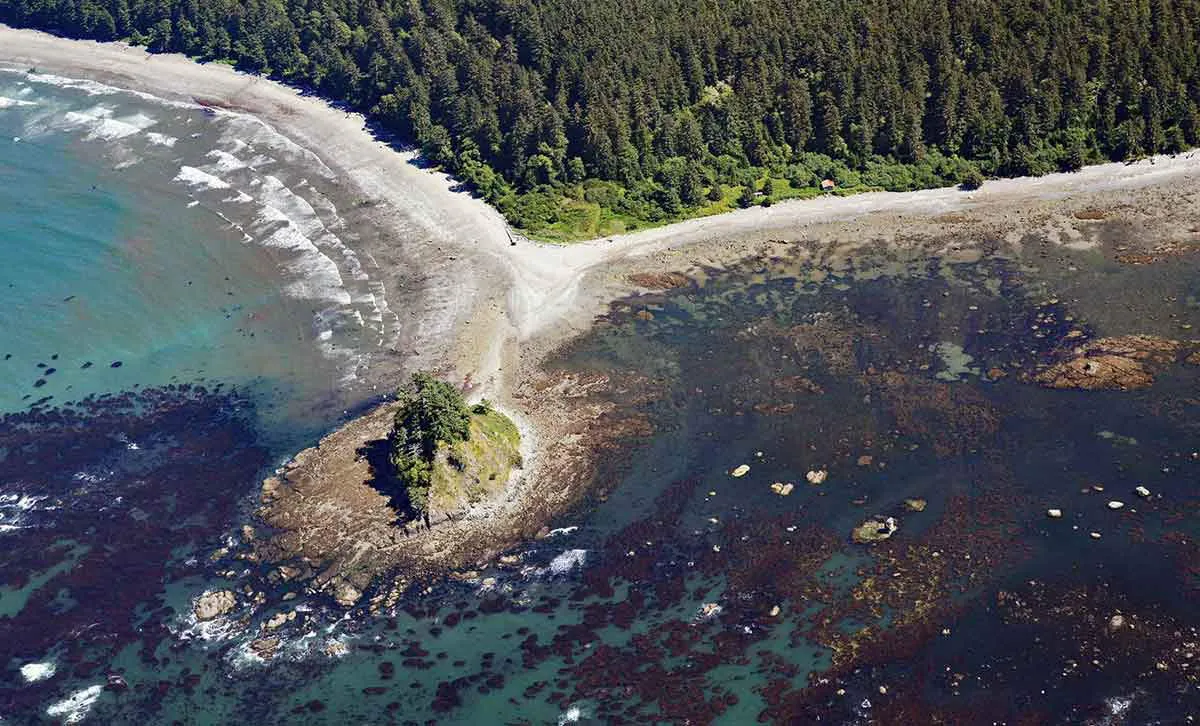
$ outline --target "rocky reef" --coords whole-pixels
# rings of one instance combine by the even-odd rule
[[[1179,341],[1148,335],[1128,335],[1117,337],[1096,339],[1062,354],[1063,360],[1034,375],[1033,380],[1044,386],[1059,389],[1102,390],[1129,390],[1145,388],[1153,384],[1155,371],[1178,362],[1188,356],[1185,344]]]

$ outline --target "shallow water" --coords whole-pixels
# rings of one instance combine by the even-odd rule
[[[1051,391],[1022,378],[1055,355],[1072,329],[1087,339],[1138,332],[1182,338],[1197,319],[1197,260],[1187,256],[1140,268],[1115,264],[1105,248],[1041,255],[1035,240],[1024,255],[956,264],[925,252],[873,247],[846,260],[754,260],[681,290],[616,302],[606,320],[548,364],[557,369],[610,376],[614,417],[645,416],[656,432],[608,456],[594,498],[562,521],[553,536],[514,549],[521,563],[464,573],[380,616],[345,617],[322,601],[282,584],[263,607],[244,595],[236,615],[202,626],[189,616],[191,598],[205,589],[232,584],[256,562],[208,564],[210,554],[248,518],[246,503],[258,477],[284,452],[282,430],[300,439],[327,386],[271,367],[273,346],[324,360],[321,380],[342,381],[346,359],[312,345],[323,330],[309,311],[307,340],[238,337],[233,323],[212,317],[221,284],[183,305],[199,317],[164,318],[195,340],[200,318],[215,322],[222,352],[206,388],[160,386],[193,381],[200,371],[144,366],[134,379],[96,378],[95,391],[148,388],[59,409],[59,399],[0,422],[0,514],[20,539],[2,557],[4,573],[20,573],[0,591],[0,628],[8,626],[0,707],[5,723],[39,723],[74,712],[94,723],[751,723],[1013,723],[1175,723],[1200,705],[1186,675],[1197,634],[1197,366],[1164,365],[1151,389],[1131,392]],[[176,210],[199,210],[194,233],[224,207],[192,183],[176,182]],[[275,612],[297,612],[279,631],[278,655],[265,663],[249,646]],[[898,519],[897,533],[879,545],[854,544],[851,529],[874,516]],[[288,279],[264,262],[262,280],[238,289],[279,296],[280,316],[289,314]],[[51,134],[98,174],[115,152]],[[261,253],[219,222],[200,244]],[[78,333],[21,348],[29,361],[80,337]],[[139,260],[177,259],[158,248],[159,232]],[[151,223],[117,212],[111,230]],[[786,498],[771,491],[775,482],[795,485]],[[1117,613],[1137,627],[1110,627]]]
[[[94,84],[32,74],[0,73],[0,96],[9,100],[0,111],[0,228],[7,262],[0,276],[0,355],[5,357],[0,387],[0,410],[17,411],[48,395],[55,404],[109,391],[207,379],[242,386],[266,386],[262,399],[275,399],[262,413],[327,422],[325,411],[355,397],[355,384],[367,371],[372,353],[395,336],[395,319],[369,269],[340,239],[348,236],[332,203],[315,185],[332,181],[312,157],[253,119],[134,96]]]

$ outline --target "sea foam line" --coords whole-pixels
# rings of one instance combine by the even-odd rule
[[[94,685],[75,692],[66,698],[47,707],[46,714],[53,718],[61,718],[63,723],[71,724],[81,722],[88,714],[92,707],[99,698],[103,690],[103,685]]]

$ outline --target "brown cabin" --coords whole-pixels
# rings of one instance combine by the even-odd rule
[[[833,191],[837,185],[833,180],[829,179],[824,179],[820,185],[821,190],[825,192]]]

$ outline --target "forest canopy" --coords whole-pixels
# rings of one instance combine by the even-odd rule
[[[1200,142],[1200,0],[526,0],[0,0],[0,22],[100,40],[127,39],[156,51],[176,51],[276,77],[365,111],[380,130],[414,144],[533,235],[562,239],[602,234],[776,199],[819,194],[821,181],[832,180],[840,191],[873,188],[901,190],[979,180],[984,175],[1036,175],[1105,160],[1181,151]]]

